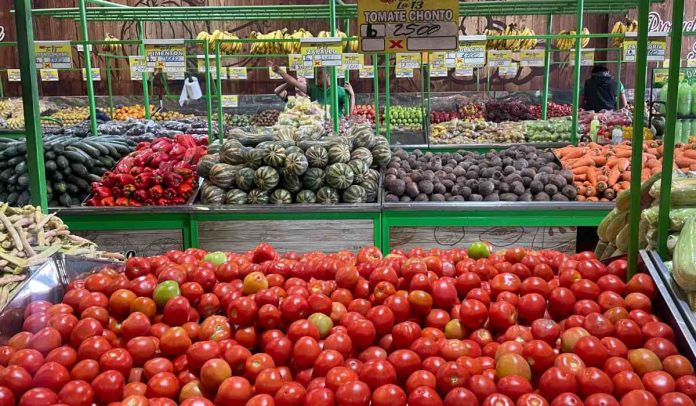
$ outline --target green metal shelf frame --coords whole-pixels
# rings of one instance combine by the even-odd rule
[[[513,203],[507,204],[503,203],[500,207],[494,208],[489,205],[459,205],[463,210],[456,210],[453,206],[445,204],[437,205],[427,209],[421,204],[396,204],[384,204],[382,211],[382,250],[386,255],[390,250],[390,236],[392,228],[421,227],[531,227],[566,227],[577,226],[596,227],[610,211],[613,205],[609,204],[583,204],[571,203],[569,209],[555,209],[546,205],[538,205],[524,208]]]
[[[33,17],[48,16],[79,21],[85,59],[90,62],[89,40],[86,27],[88,22],[129,20],[138,22],[140,52],[143,53],[143,27],[145,22],[150,21],[302,20],[313,19],[330,19],[330,31],[335,35],[336,18],[351,19],[357,17],[357,5],[345,5],[339,0],[329,0],[329,5],[250,6],[228,7],[132,7],[101,0],[78,0],[78,7],[31,10],[31,0],[15,0],[15,14],[25,116],[32,204],[47,208],[38,99],[38,91],[33,46]],[[650,5],[663,0],[624,0],[620,1],[592,0],[526,0],[498,1],[485,2],[460,2],[460,13],[467,16],[554,15],[576,15],[577,33],[582,30],[582,18],[585,13],[619,13],[638,8],[639,24],[636,70],[636,83],[645,83],[647,64],[647,25]],[[560,212],[553,216],[546,212],[513,209],[503,214],[499,211],[478,211],[475,216],[418,210],[398,213],[387,208],[381,213],[382,225],[397,226],[402,224],[463,225],[485,224],[514,225],[556,225],[576,223],[592,225],[598,222],[600,214],[581,211]],[[124,214],[121,223],[127,228],[156,224],[177,227],[179,219],[143,212],[136,214]],[[640,201],[637,193],[633,193],[631,203],[631,240],[629,256],[629,273],[635,272],[638,255],[638,226]],[[640,163],[643,135],[643,109],[636,109],[634,118],[633,167],[637,173]],[[67,211],[64,215],[78,228],[96,224],[113,229],[118,226],[113,217],[95,220],[94,216],[70,215]],[[578,104],[580,51],[575,54],[574,105]],[[579,50],[582,38],[602,36],[611,38],[612,34],[577,35],[573,37]],[[196,238],[191,233],[193,224],[198,218],[181,225],[184,231],[188,226],[189,244]],[[390,60],[386,57],[385,66],[386,90],[389,94]],[[637,191],[640,186],[640,176],[632,176],[631,190]],[[644,100],[645,88],[640,86],[636,89],[635,100]],[[389,128],[389,96],[384,103],[386,124]],[[331,80],[333,85],[337,84],[335,69],[331,69]],[[94,105],[94,95],[88,84],[89,101]],[[381,244],[388,243],[388,234],[382,233]],[[683,0],[675,0],[675,8],[683,7]],[[671,35],[681,37],[680,25]],[[147,78],[144,74],[143,89],[147,93]],[[669,189],[661,195],[669,201]],[[206,82],[210,85],[210,74],[206,73]],[[670,81],[676,81],[677,75],[672,74]],[[673,148],[665,148],[665,153],[673,152]],[[87,75],[87,81],[91,84],[91,75]],[[86,7],[89,2],[95,7]],[[547,40],[554,37],[547,34]]]

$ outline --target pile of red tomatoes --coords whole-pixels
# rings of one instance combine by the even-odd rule
[[[70,285],[60,305],[37,301],[26,307],[23,329],[0,348],[0,405],[136,405],[419,406],[573,406],[694,406],[696,379],[692,365],[675,347],[674,330],[651,313],[652,301],[659,299],[650,276],[638,273],[626,283],[626,262],[620,259],[606,266],[587,253],[569,255],[553,251],[533,252],[518,248],[492,254],[486,244],[476,243],[468,250],[395,251],[384,258],[377,248],[365,248],[358,252],[279,254],[266,243],[245,254],[211,253],[195,249],[153,257],[128,259],[123,274],[106,268]]]

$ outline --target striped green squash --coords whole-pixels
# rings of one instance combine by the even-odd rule
[[[248,203],[251,204],[267,204],[269,200],[269,197],[267,192],[262,190],[256,189],[252,189],[248,194]]]
[[[287,190],[283,189],[275,189],[269,198],[269,203],[274,204],[292,204],[292,195]]]
[[[317,203],[324,204],[337,204],[339,201],[339,196],[336,190],[330,187],[321,187],[317,192],[316,197]]]
[[[313,191],[309,190],[301,190],[296,196],[296,202],[299,204],[313,204],[317,202],[317,198],[315,193]]]
[[[344,163],[336,163],[329,166],[326,171],[326,182],[330,187],[341,190],[346,189],[353,183],[354,178],[354,174],[350,166]]]
[[[312,145],[305,151],[305,155],[308,161],[309,166],[317,168],[325,168],[329,161],[329,156],[327,151],[324,147],[317,145]]]
[[[302,177],[302,181],[304,188],[315,192],[323,186],[325,182],[325,172],[321,169],[313,167],[308,169]]]
[[[364,147],[360,147],[358,148],[357,148],[351,152],[351,160],[359,159],[365,161],[365,162],[369,168],[373,163],[373,158],[372,154],[370,150]]]
[[[291,193],[296,193],[303,189],[303,183],[301,179],[298,175],[286,173],[283,173],[282,178],[282,187]]]
[[[255,187],[255,170],[250,168],[241,168],[237,174],[236,185],[238,188],[246,192],[250,191],[251,189]]]
[[[246,204],[248,201],[248,196],[246,192],[242,190],[238,189],[232,189],[227,192],[225,199],[225,204],[232,205],[237,205]]]
[[[350,148],[346,145],[342,143],[335,143],[328,148],[329,163],[346,163],[350,161]]]
[[[344,203],[353,203],[351,204],[360,203],[365,203],[367,200],[367,195],[365,190],[360,186],[356,185],[352,185],[344,191],[342,195],[342,199]]]
[[[266,191],[270,191],[278,185],[279,181],[279,176],[277,171],[273,168],[269,166],[263,166],[256,170],[254,178],[254,182],[258,189]]]
[[[285,148],[278,144],[274,144],[269,146],[266,150],[267,154],[264,158],[264,163],[269,166],[276,168],[281,168],[285,165],[286,155]]]
[[[285,163],[285,171],[296,175],[300,175],[304,174],[307,170],[309,165],[306,156],[302,153],[291,153],[286,156]]]
[[[353,183],[357,184],[361,183],[365,180],[370,168],[368,164],[364,161],[359,159],[353,159],[348,164],[352,171],[354,175]]]

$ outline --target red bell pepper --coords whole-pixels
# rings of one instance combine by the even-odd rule
[[[115,205],[123,207],[131,205],[130,204],[130,199],[129,199],[126,197],[120,197],[115,200]]]
[[[156,199],[162,196],[164,192],[164,189],[159,185],[154,185],[156,186],[152,186],[149,190],[149,194],[151,198]]]
[[[184,180],[183,176],[182,176],[177,173],[173,172],[163,173],[164,185],[167,187],[175,187],[180,185]]]
[[[115,198],[112,196],[108,197],[106,197],[101,199],[99,202],[99,206],[108,206],[110,207],[115,205]]]

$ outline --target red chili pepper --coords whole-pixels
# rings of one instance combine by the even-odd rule
[[[159,185],[154,185],[156,186],[152,186],[149,190],[149,194],[152,198],[156,199],[162,196],[164,191],[164,189]]]
[[[109,196],[111,197],[106,197],[101,199],[99,202],[99,206],[114,206],[115,204],[115,200],[113,196]]]

